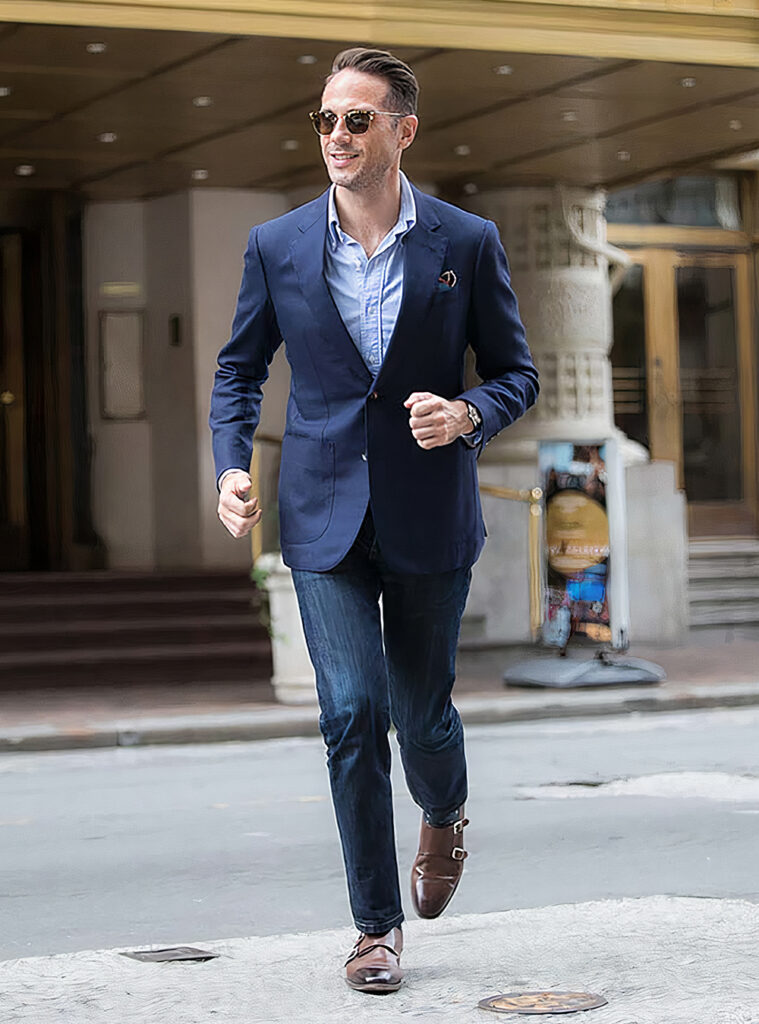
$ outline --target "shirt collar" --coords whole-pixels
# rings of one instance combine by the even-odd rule
[[[393,242],[413,228],[417,222],[416,202],[409,181],[403,172],[399,170],[400,178],[401,200],[398,220],[388,234]],[[332,248],[336,249],[338,245],[346,243],[349,238],[340,227],[336,206],[335,193],[336,187],[333,183],[329,191],[328,206],[328,236]]]

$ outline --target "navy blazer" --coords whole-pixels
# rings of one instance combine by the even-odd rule
[[[404,237],[404,286],[399,316],[382,365],[373,378],[346,329],[328,289],[323,271],[326,239],[328,194],[251,230],[231,337],[219,356],[212,397],[210,420],[217,479],[227,467],[248,467],[269,364],[283,339],[292,374],[279,482],[280,539],[284,562],[293,568],[322,571],[335,567],[350,549],[370,503],[379,546],[391,570],[406,573],[442,572],[473,565],[482,549],[485,533],[479,498],[475,450],[460,440],[428,451],[419,447],[411,434],[405,400],[414,390],[470,400],[482,412],[484,444],[534,404],[539,386],[509,279],[508,265],[495,224],[414,189],[418,222]],[[472,345],[481,384],[464,391],[466,345]],[[452,288],[439,279],[446,269],[456,274]]]

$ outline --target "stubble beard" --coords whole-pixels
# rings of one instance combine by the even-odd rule
[[[336,169],[328,175],[334,184],[351,192],[356,193],[381,191],[387,183],[389,171],[393,168],[393,163],[385,165],[376,164],[372,166],[360,168],[356,173],[350,173],[345,176],[344,180],[340,180],[342,169]],[[328,173],[333,170],[328,166]]]

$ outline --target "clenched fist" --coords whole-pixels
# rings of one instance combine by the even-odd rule
[[[420,447],[428,449],[449,444],[461,435],[472,432],[472,423],[468,415],[466,403],[462,400],[448,400],[428,392],[414,392],[404,401],[404,406],[410,410],[410,426],[412,434]]]
[[[252,484],[250,476],[243,471],[235,471],[227,474],[222,481],[217,512],[219,518],[230,534],[237,539],[245,536],[260,520],[262,513],[256,497],[248,497]]]

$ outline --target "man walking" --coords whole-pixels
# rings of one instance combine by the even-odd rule
[[[247,472],[269,362],[284,341],[292,373],[279,486],[281,548],[292,573],[316,680],[334,804],[353,918],[360,934],[345,967],[349,985],[367,992],[391,992],[401,986],[402,911],[394,833],[388,730],[395,725],[409,791],[423,812],[419,850],[412,869],[412,903],[420,917],[435,918],[445,909],[458,884],[466,854],[463,841],[467,779],[461,720],[451,700],[457,642],[473,566],[485,537],[478,495],[476,460],[483,445],[532,406],[539,390],[495,225],[416,190],[400,171],[401,154],[415,140],[418,85],[411,69],[388,52],[359,48],[338,54],[313,120],[332,187],[318,199],[251,231],[231,338],[220,354],[210,410],[221,520],[234,537],[244,536],[262,515]],[[465,391],[464,369],[466,346],[472,346],[481,383]]]

